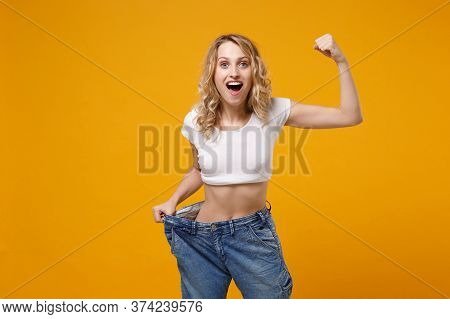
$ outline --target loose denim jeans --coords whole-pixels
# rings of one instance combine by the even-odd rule
[[[271,208],[264,208],[241,218],[211,223],[195,222],[196,217],[204,200],[184,207],[177,211],[174,216],[166,215],[162,218],[164,225],[164,232],[170,246],[171,252],[176,258],[181,278],[181,290],[183,299],[214,299],[225,298],[232,278],[245,298],[286,299],[290,298],[293,286],[292,278],[283,257],[282,247],[270,212]]]

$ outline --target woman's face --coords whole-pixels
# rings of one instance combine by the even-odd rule
[[[232,42],[228,41],[219,46],[217,64],[215,70],[214,81],[217,88],[222,97],[223,102],[233,106],[245,105],[247,96],[252,86],[252,71],[249,58],[245,56],[239,46]]]

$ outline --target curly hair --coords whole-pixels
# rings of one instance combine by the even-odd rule
[[[225,42],[230,41],[238,45],[247,57],[249,57],[252,68],[252,75],[253,85],[247,96],[247,105],[248,111],[254,112],[265,124],[268,120],[268,112],[270,105],[271,93],[271,81],[268,77],[268,71],[255,45],[251,40],[244,36],[239,34],[226,34],[218,37],[214,41],[210,46],[204,60],[203,69],[198,87],[201,98],[193,107],[197,109],[198,115],[196,118],[196,122],[203,136],[208,140],[212,136],[220,116],[220,94],[217,89],[214,82],[214,77],[219,46]]]

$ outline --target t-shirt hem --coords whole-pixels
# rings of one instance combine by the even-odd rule
[[[270,176],[267,178],[259,179],[255,180],[241,179],[242,180],[236,179],[226,180],[224,179],[220,181],[216,181],[218,177],[213,177],[214,181],[208,180],[210,179],[201,175],[202,180],[205,184],[212,185],[222,185],[241,184],[245,184],[258,183],[268,181],[270,180]]]

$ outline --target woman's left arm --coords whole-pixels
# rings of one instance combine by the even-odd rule
[[[314,48],[329,58],[333,59],[338,66],[340,83],[340,107],[329,107],[325,106],[304,104],[291,100],[291,108],[289,116],[285,124],[287,126],[310,128],[332,128],[352,126],[360,124],[363,120],[358,97],[358,93],[352,78],[349,67],[349,63],[339,47],[330,34],[327,34],[315,40]]]

